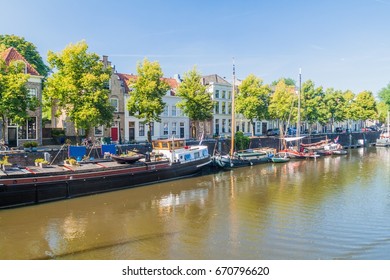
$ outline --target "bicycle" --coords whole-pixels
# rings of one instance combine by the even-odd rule
[[[100,140],[97,137],[94,141],[89,137],[90,138],[86,138],[82,140],[82,145],[88,147],[93,147],[100,146],[101,144]]]

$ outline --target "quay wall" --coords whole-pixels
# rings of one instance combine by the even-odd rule
[[[2,152],[0,155],[1,160],[5,154],[9,156],[9,162],[21,166],[29,166],[34,165],[35,158],[43,158],[45,153],[49,153],[53,164],[61,164],[65,159],[69,157],[67,147],[56,146],[54,147],[43,147],[35,152],[18,151],[6,152]],[[338,142],[346,148],[355,148],[365,146],[369,146],[375,143],[380,136],[380,132],[364,132],[360,133],[347,133],[318,135],[314,135],[302,139],[302,143],[313,143],[327,138],[333,140],[338,136]],[[272,148],[279,150],[281,145],[279,137],[254,137],[250,139],[250,148]],[[208,146],[210,155],[213,155],[215,150],[220,152],[222,154],[228,154],[230,150],[230,139],[206,139],[201,143]],[[128,144],[124,145],[119,145],[116,147],[117,153],[125,153],[129,150],[137,150],[143,153],[152,149],[150,144]],[[97,147],[92,149],[87,148],[87,155],[96,159],[104,157],[101,153],[101,148]],[[199,141],[194,141],[188,140],[187,145],[199,144]]]

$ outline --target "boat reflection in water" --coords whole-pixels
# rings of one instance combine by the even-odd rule
[[[351,149],[347,155],[342,157],[323,157],[317,160],[292,161],[281,164],[268,164],[246,167],[204,176],[195,177],[75,199],[0,211],[0,259],[217,259],[389,259],[390,206],[389,199],[390,165],[390,149]]]

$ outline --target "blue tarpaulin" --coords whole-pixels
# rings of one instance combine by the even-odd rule
[[[70,158],[74,158],[78,161],[81,161],[86,154],[86,146],[70,146],[68,152],[69,159]]]
[[[116,154],[116,145],[114,144],[103,144],[102,147],[102,155],[103,155],[107,152],[111,154]]]

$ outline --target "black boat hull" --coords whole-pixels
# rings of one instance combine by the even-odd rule
[[[34,176],[27,182],[21,182],[17,178],[11,183],[0,183],[0,209],[30,205],[47,202],[67,199],[77,197],[106,192],[128,188],[186,177],[197,175],[210,163],[210,158],[206,158],[201,160],[186,163],[162,164],[155,164],[145,165],[146,167],[139,168],[125,167],[121,169],[86,173],[84,174],[64,175],[41,177],[42,181],[38,179],[34,182]]]

